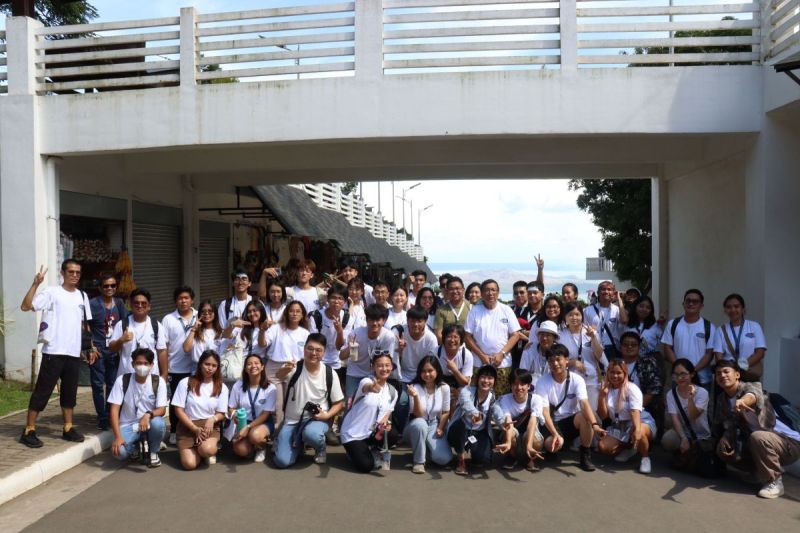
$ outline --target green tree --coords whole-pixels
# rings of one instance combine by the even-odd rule
[[[215,84],[234,83],[238,83],[239,79],[235,77],[224,77],[220,78],[201,80],[198,81],[199,84]],[[222,71],[221,67],[217,64],[211,64],[207,65],[202,65],[200,68],[200,72],[211,72]]]
[[[96,8],[86,0],[35,0],[34,7],[38,19],[46,26],[81,24],[88,23],[97,18],[99,14]],[[11,15],[11,2],[0,4],[0,13]]]
[[[600,229],[605,257],[613,262],[615,271],[620,279],[629,280],[644,292],[649,292],[652,284],[651,273],[652,258],[651,253],[652,228],[651,221],[651,184],[649,179],[574,179],[569,181],[569,189],[581,191],[577,199],[578,207],[592,216],[593,223]]]
[[[358,182],[356,181],[347,181],[349,182],[344,182],[343,187],[342,185],[341,191],[343,195],[348,195],[355,191],[356,190],[358,186]]]

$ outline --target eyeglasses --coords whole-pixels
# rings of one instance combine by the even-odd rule
[[[323,348],[317,348],[308,347],[304,348],[310,353],[315,354],[320,354],[324,353],[325,349]]]
[[[697,299],[688,299],[684,300],[684,303],[688,305],[697,305],[701,304],[701,300]]]
[[[524,291],[515,291],[514,294],[517,295],[523,295],[527,293]]]
[[[134,301],[130,303],[134,307],[145,307],[147,306],[149,302],[145,301]]]
[[[199,315],[213,315],[214,311],[210,309],[204,309],[199,312]]]
[[[117,286],[117,284],[103,284],[102,287],[104,289],[115,289]]]
[[[638,348],[639,346],[639,344],[635,342],[627,342],[621,344],[622,347],[633,348]]]

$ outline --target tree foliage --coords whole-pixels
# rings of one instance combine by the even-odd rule
[[[603,242],[603,250],[605,257],[613,262],[615,271],[620,279],[629,280],[644,292],[649,292],[652,283],[651,276],[652,259],[651,254],[652,227],[651,222],[651,182],[647,179],[574,179],[569,182],[570,189],[581,191],[577,199],[578,207],[592,216],[592,221],[600,230]]]
[[[46,26],[66,25],[77,24],[86,24],[97,18],[99,14],[96,8],[86,0],[67,1],[61,0],[35,0],[34,7],[37,18]],[[11,15],[11,3],[0,5],[0,13]]]
[[[238,83],[239,79],[235,77],[222,77],[224,78],[219,78],[199,80],[197,84],[215,84]],[[203,65],[199,67],[200,72],[211,72],[222,71],[221,67],[217,64],[210,64],[206,65]]]
[[[348,195],[352,193],[356,190],[358,186],[358,182],[356,181],[349,181],[344,183],[342,186],[341,191],[343,195]]]

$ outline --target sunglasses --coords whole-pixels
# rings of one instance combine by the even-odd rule
[[[113,289],[117,287],[117,284],[103,284],[102,287],[104,289]]]

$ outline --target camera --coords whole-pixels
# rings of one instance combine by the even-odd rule
[[[322,410],[321,406],[318,404],[310,402],[307,402],[304,407],[304,411],[310,412],[309,413],[313,416],[319,414]]]

